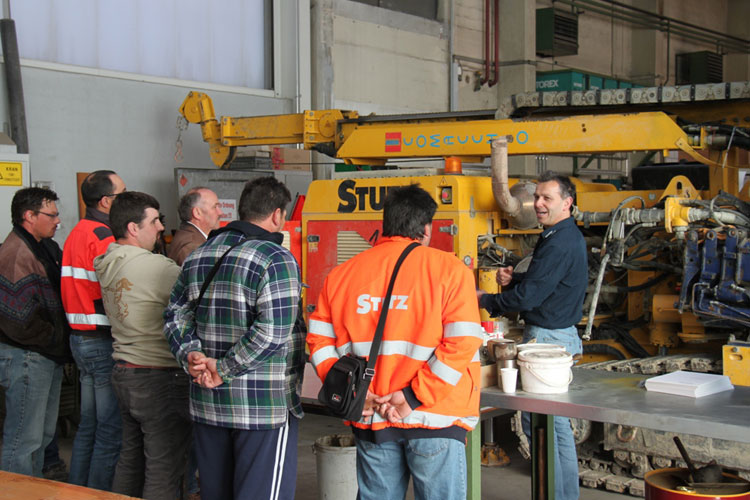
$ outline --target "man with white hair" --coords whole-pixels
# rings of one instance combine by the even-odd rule
[[[180,228],[175,234],[169,247],[168,256],[180,266],[192,251],[205,242],[211,230],[218,229],[222,214],[219,201],[216,193],[205,187],[191,188],[181,199],[178,208],[178,212],[181,222]]]

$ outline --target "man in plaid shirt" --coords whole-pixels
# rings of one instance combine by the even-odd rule
[[[292,200],[288,189],[272,176],[247,182],[239,202],[239,220],[211,233],[207,242],[192,253],[185,262],[164,314],[166,336],[173,354],[194,379],[190,392],[190,412],[193,419],[201,484],[201,496],[210,499],[239,498],[294,498],[298,421],[303,415],[299,396],[303,375],[305,328],[299,310],[301,286],[299,267],[291,253],[281,245],[287,205]],[[212,269],[226,253],[200,302],[198,294]]]

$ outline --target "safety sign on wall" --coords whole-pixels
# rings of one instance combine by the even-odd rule
[[[18,162],[0,162],[0,186],[22,186],[22,163]]]
[[[223,225],[237,219],[237,199],[219,199],[220,207],[221,205],[222,215],[220,218],[220,223]]]

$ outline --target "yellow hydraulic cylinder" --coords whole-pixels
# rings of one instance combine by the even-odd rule
[[[681,316],[676,305],[679,301],[679,295],[656,294],[653,296],[652,309],[653,320],[656,322],[681,323]]]
[[[735,385],[750,386],[750,344],[745,342],[743,343],[737,342],[723,346],[723,374],[729,376],[731,381]]]

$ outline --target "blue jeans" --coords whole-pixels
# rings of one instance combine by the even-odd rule
[[[413,478],[415,499],[466,500],[466,457],[464,444],[452,438],[424,438],[392,441],[377,444],[355,438],[357,456],[356,461],[359,492],[358,500],[403,500],[407,490],[410,476]]]
[[[81,399],[81,419],[73,445],[69,479],[70,483],[107,491],[111,489],[116,463],[120,453],[122,433],[122,422],[116,397],[111,384],[111,376],[114,363],[112,356],[112,338],[71,335],[70,340],[71,350],[80,373]]]
[[[569,418],[554,416],[555,454],[555,500],[575,500],[579,498],[579,487],[577,453]],[[562,345],[568,353],[575,355],[582,353],[582,342],[575,326],[563,329],[552,330],[527,324],[524,331],[523,344],[534,340],[538,343],[548,343]],[[523,412],[522,417],[522,424],[524,432],[530,441],[530,414]]]
[[[0,343],[0,384],[6,389],[6,417],[3,432],[2,461],[2,470],[22,474],[42,477],[44,450],[54,437],[58,413],[62,376],[62,365],[34,352]]]

